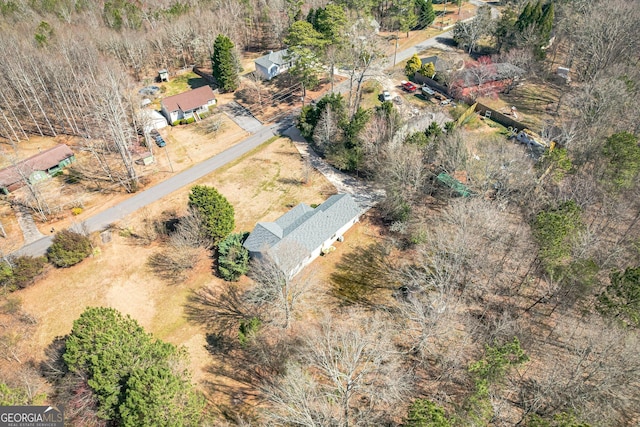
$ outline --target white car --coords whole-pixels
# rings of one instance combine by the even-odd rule
[[[382,98],[384,102],[391,101],[392,99],[390,92],[385,90],[385,91],[382,92]]]

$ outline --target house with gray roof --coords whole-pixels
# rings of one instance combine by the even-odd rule
[[[323,203],[315,208],[302,203],[272,222],[259,222],[246,240],[243,245],[249,252],[251,257],[256,258],[267,256],[274,260],[289,277],[293,277],[322,253],[329,251],[335,241],[342,238],[344,233],[357,222],[361,213],[361,209],[349,194],[340,194],[332,196]]]
[[[288,70],[292,65],[292,61],[288,54],[287,48],[276,52],[270,51],[268,54],[258,58],[254,61],[257,75],[266,80],[270,80],[274,77]]]

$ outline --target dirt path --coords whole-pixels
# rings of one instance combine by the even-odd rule
[[[22,231],[25,244],[28,244],[37,241],[45,236],[40,232],[35,223],[32,215],[29,209],[21,205],[14,205],[13,208],[16,214],[17,220],[20,227]]]

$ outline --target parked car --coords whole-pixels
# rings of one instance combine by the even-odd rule
[[[387,102],[392,100],[392,97],[389,91],[386,90],[382,92],[382,98],[383,102]]]
[[[163,138],[159,135],[155,138],[156,143],[158,146],[159,147],[165,147],[166,145],[166,143]]]
[[[162,137],[156,129],[153,129],[149,131],[149,133],[150,137],[154,139],[158,147],[165,147],[166,143]]]
[[[401,85],[404,90],[410,93],[414,93],[418,88],[418,86],[412,82],[404,81],[405,80],[401,81]]]

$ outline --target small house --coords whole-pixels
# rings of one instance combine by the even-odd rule
[[[63,168],[75,161],[75,156],[72,150],[66,144],[60,144],[52,148],[48,149],[6,168],[0,170],[0,193],[7,194],[25,185],[27,181],[32,184],[42,181],[61,173]]]
[[[286,49],[275,52],[271,51],[268,54],[258,58],[254,61],[257,74],[265,80],[270,80],[276,76],[288,70],[292,65],[292,60],[288,55],[288,51]]]
[[[209,107],[215,105],[217,101],[213,90],[208,86],[203,86],[199,88],[162,99],[161,104],[161,111],[168,121],[168,123],[173,124],[177,121],[185,119],[199,120],[199,115],[208,111]]]
[[[168,70],[164,69],[158,71],[158,78],[160,82],[168,82],[169,80]]]
[[[339,194],[332,196],[323,203],[315,208],[302,203],[272,222],[259,222],[246,240],[243,245],[249,252],[251,257],[256,258],[267,256],[274,260],[286,275],[290,277],[294,276],[321,254],[331,252],[333,242],[343,239],[343,234],[357,222],[361,213],[361,209],[349,194]]]

